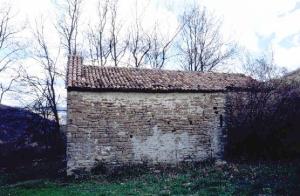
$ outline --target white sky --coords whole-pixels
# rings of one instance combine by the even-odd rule
[[[274,51],[275,63],[286,68],[290,71],[300,68],[300,0],[225,0],[204,0],[200,1],[172,0],[137,0],[140,9],[147,7],[146,11],[138,14],[143,14],[145,28],[150,28],[156,19],[161,21],[161,25],[166,34],[171,34],[177,26],[177,18],[178,12],[182,11],[188,2],[196,2],[207,7],[208,10],[214,12],[215,16],[222,18],[223,22],[223,27],[222,32],[225,38],[236,41],[242,49],[244,48],[254,54],[260,54],[270,49]],[[10,1],[17,16],[20,24],[24,23],[28,23],[32,26],[35,20],[40,20],[40,16],[43,15],[43,19],[47,27],[47,39],[53,43],[53,52],[57,50],[55,44],[58,38],[55,34],[53,25],[56,18],[54,2],[63,0],[12,0]],[[134,12],[133,8],[136,0],[119,0],[120,4],[119,8],[121,17],[124,22],[129,20]],[[92,20],[95,13],[97,0],[85,0],[83,11],[83,16],[82,27],[86,26],[88,19]],[[166,68],[173,69],[178,68],[178,65],[170,64]],[[26,38],[30,34],[28,30],[21,35]],[[8,97],[3,104],[12,104]],[[0,7],[3,2],[7,2],[7,0],[0,0]],[[61,87],[60,92],[64,93],[63,87]]]
[[[235,41],[241,46],[252,52],[257,53],[264,51],[268,48],[272,48],[274,52],[275,60],[278,65],[286,67],[289,71],[300,67],[300,27],[299,23],[300,17],[300,1],[294,0],[227,0],[225,1],[219,0],[194,1],[205,6],[217,16],[223,19],[223,33],[225,37]],[[147,6],[147,12],[143,13],[145,26],[150,25],[156,20],[161,20],[166,32],[172,32],[176,26],[176,12],[180,12],[188,1],[184,0],[138,0],[138,5],[141,9]],[[43,15],[45,21],[54,24],[55,18],[53,0],[11,0],[14,9],[18,11],[22,18],[27,18],[31,25],[38,18]],[[128,19],[132,17],[133,9],[136,0],[119,0],[121,14],[124,21],[128,21]],[[98,0],[86,0],[84,5],[83,18],[92,18],[96,8],[95,4]],[[50,33],[49,36],[50,37],[55,35]]]

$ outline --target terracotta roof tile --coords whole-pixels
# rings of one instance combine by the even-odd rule
[[[164,70],[142,69],[118,67],[105,67],[81,65],[76,65],[76,62],[83,62],[78,60],[70,64],[68,68],[67,87],[70,90],[75,89],[80,90],[103,91],[176,91],[224,91],[229,87],[244,88],[252,79],[241,74],[210,73],[192,72],[178,71]]]

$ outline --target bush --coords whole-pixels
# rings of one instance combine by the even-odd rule
[[[276,80],[269,82],[252,84],[251,91],[244,93],[236,93],[228,99],[227,115],[228,135],[228,141],[226,149],[226,157],[229,159],[250,159],[254,160],[261,159],[287,159],[299,157],[300,153],[300,118],[300,84],[295,82],[291,83]]]

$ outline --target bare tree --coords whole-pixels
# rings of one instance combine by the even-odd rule
[[[89,43],[89,55],[93,62],[97,64],[97,65],[104,66],[107,62],[109,55],[110,55],[109,38],[107,34],[109,8],[109,4],[110,2],[109,0],[99,1],[101,0],[98,1],[97,12],[98,16],[96,25],[92,27],[91,24],[87,34],[87,35]]]
[[[17,73],[16,75],[9,79],[8,83],[6,84],[0,82],[0,104],[1,104],[4,97],[4,96],[7,92],[14,91],[13,88],[14,83],[16,83],[20,76],[19,72],[17,71],[14,72]]]
[[[66,50],[68,55],[75,54],[79,51],[77,51],[78,43],[78,33],[79,23],[81,12],[81,10],[82,0],[66,0],[66,5],[59,5],[62,9],[60,18],[57,25],[57,29],[62,39],[62,43]]]
[[[17,40],[16,36],[24,27],[19,28],[13,25],[13,20],[14,16],[11,11],[11,7],[7,6],[2,7],[4,8],[0,8],[0,73],[7,75],[9,74],[9,70],[15,73],[10,77],[1,77],[6,79],[4,81],[0,81],[0,105],[2,101],[4,96],[8,92],[13,91],[14,84],[15,84],[19,76],[18,69],[14,69],[11,67],[16,61],[19,57],[19,52],[24,48]]]
[[[171,37],[166,38],[160,31],[157,22],[154,27],[153,33],[152,33],[150,37],[151,47],[149,51],[146,55],[148,63],[150,64],[152,68],[157,69],[162,69],[164,66],[166,62],[170,57],[168,54],[169,50],[173,44],[174,40],[180,32],[181,31],[181,27],[179,27]]]
[[[276,65],[274,61],[274,55],[273,51],[270,51],[260,56],[255,58],[250,55],[249,53],[243,54],[241,55],[243,55],[241,59],[242,67],[245,74],[250,76],[260,81],[270,81],[276,78],[278,79],[285,74],[287,70],[283,68]]]
[[[128,45],[127,41],[122,40],[120,36],[120,34],[122,27],[121,23],[118,20],[118,0],[113,0],[110,4],[110,12],[111,16],[110,27],[110,42],[109,47],[110,45],[110,50],[111,58],[114,64],[114,66],[118,66],[125,54]]]
[[[146,62],[146,58],[148,53],[150,52],[151,46],[151,37],[143,28],[143,24],[142,26],[143,20],[143,16],[148,6],[148,4],[141,8],[138,8],[138,1],[135,1],[135,5],[134,9],[135,9],[134,13],[135,13],[134,17],[134,21],[129,30],[128,41],[128,49],[130,54],[129,63],[131,65],[133,64],[134,67],[139,68],[143,66]],[[133,63],[131,63],[131,60],[133,60]]]
[[[203,72],[210,71],[217,66],[225,63],[234,53],[234,48],[223,42],[222,38],[220,33],[221,21],[216,19],[204,8],[195,5],[189,10],[185,11],[181,17],[181,22],[183,26],[180,42],[178,46],[180,53],[182,65],[185,70],[194,71],[198,71]]]
[[[136,23],[132,28],[129,37],[128,45],[129,51],[133,59],[133,66],[137,68],[138,68],[142,67],[145,62],[146,55],[148,54],[151,48],[151,43],[150,36],[145,33],[142,28],[138,20]]]
[[[56,130],[59,131],[60,125],[59,117],[58,112],[58,101],[59,97],[57,93],[55,88],[59,78],[61,75],[58,71],[57,60],[59,55],[59,51],[55,56],[51,54],[44,32],[44,26],[43,22],[39,23],[36,23],[36,27],[33,32],[35,48],[34,46],[33,51],[33,57],[36,61],[40,69],[42,74],[36,75],[29,73],[25,68],[23,71],[23,82],[25,82],[29,88],[27,93],[33,98],[33,102],[31,105],[31,109],[40,114],[45,118],[55,119],[56,125]]]

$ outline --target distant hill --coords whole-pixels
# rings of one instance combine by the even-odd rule
[[[54,137],[55,129],[55,124],[53,121],[43,118],[39,115],[25,109],[21,108],[0,105],[0,165],[6,163],[14,161],[18,161],[20,159],[31,159],[35,157],[43,156],[50,151],[57,145],[57,137]]]

